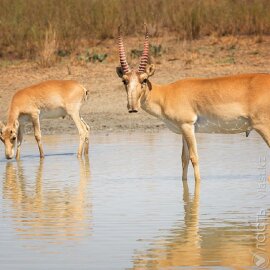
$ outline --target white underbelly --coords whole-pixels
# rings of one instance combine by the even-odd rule
[[[203,117],[198,117],[198,118],[195,124],[195,132],[198,133],[218,133],[227,134],[240,133],[244,132],[249,131],[252,129],[248,118],[240,117],[237,118],[232,120],[215,119],[211,119]]]
[[[165,118],[166,119],[162,119],[162,120],[169,129],[173,132],[177,134],[181,134],[181,130],[180,126],[179,126],[175,124],[171,121]]]
[[[58,109],[42,109],[40,112],[40,118],[43,119],[52,119],[56,118],[65,117],[66,115],[67,114],[65,110],[61,108],[56,108]]]
[[[58,109],[53,109],[47,110],[49,109],[42,109],[40,112],[40,116],[39,114],[40,119],[49,119],[62,118],[60,117],[64,118],[67,114],[65,110],[61,108],[56,108]],[[28,122],[32,122],[31,116],[28,114],[21,114],[19,118],[19,120],[20,124],[24,124]]]
[[[230,134],[246,132],[250,132],[252,129],[249,119],[242,117],[237,118],[232,120],[212,119],[209,119],[204,117],[198,117],[198,118],[195,124],[195,132],[198,133],[211,133]],[[171,131],[178,134],[181,134],[181,127],[174,123],[174,122],[164,118],[162,120]]]

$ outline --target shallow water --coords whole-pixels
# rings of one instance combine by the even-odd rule
[[[270,240],[266,238],[270,233],[270,183],[268,177],[270,173],[270,157],[268,148],[262,140],[253,132],[248,139],[241,135],[198,135],[198,142],[202,179],[200,186],[194,184],[192,169],[189,170],[189,181],[183,184],[181,180],[181,138],[168,131],[152,134],[144,133],[92,134],[89,160],[80,160],[76,159],[77,136],[44,136],[45,160],[40,163],[37,147],[32,137],[26,137],[22,147],[22,157],[20,162],[5,160],[2,145],[0,151],[0,269],[18,269],[179,269],[183,266],[195,266],[193,269],[207,269],[211,266],[219,266],[214,269],[246,269],[258,269],[255,265],[265,267],[270,256]]]

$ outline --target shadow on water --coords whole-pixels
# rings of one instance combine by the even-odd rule
[[[144,251],[136,251],[134,257],[134,262],[133,269],[179,269],[183,266],[228,266],[240,269],[245,266],[254,266],[258,263],[262,263],[263,269],[268,269],[270,250],[270,242],[269,238],[270,232],[270,214],[256,222],[260,222],[260,229],[261,235],[258,234],[258,223],[252,224],[237,222],[232,222],[227,226],[208,226],[206,227],[200,226],[200,216],[199,212],[200,204],[200,183],[195,184],[193,196],[189,192],[188,181],[183,181],[184,224],[179,221],[170,229],[168,234],[164,237],[159,237],[149,245],[152,247]],[[269,208],[263,213],[269,213]],[[261,246],[263,252],[259,251]]]
[[[7,162],[5,172],[3,176],[3,196],[9,203],[10,208],[9,213],[13,222],[17,233],[21,239],[36,240],[43,240],[50,243],[59,244],[68,240],[76,241],[91,233],[91,212],[92,207],[90,203],[85,203],[87,194],[88,186],[90,182],[90,169],[89,158],[78,160],[79,164],[72,164],[57,162],[56,167],[45,160],[40,160],[36,168],[36,172],[28,176],[25,171],[34,170],[32,165],[29,169],[30,164],[24,164],[25,161],[13,162]],[[79,167],[78,182],[71,184],[68,180],[70,175],[74,173],[72,168],[77,166]],[[62,174],[57,174],[59,170]]]
[[[57,156],[61,157],[64,156],[62,157],[69,156],[76,156],[76,153],[52,153],[48,154],[45,154],[45,158],[48,157],[59,157]],[[36,158],[40,159],[40,157],[37,153],[37,155],[26,155],[22,156],[22,159],[31,158]]]
[[[76,153],[72,152],[68,152],[66,153],[53,153],[45,154],[45,158],[48,157],[67,157],[72,156],[76,157],[77,155]],[[30,159],[40,160],[40,158],[39,154],[26,154],[21,156],[21,160],[25,160]],[[2,157],[0,159],[0,163],[5,163],[10,162],[8,163],[17,162],[15,159],[9,161],[8,162],[6,158]],[[18,162],[20,162],[19,160]]]

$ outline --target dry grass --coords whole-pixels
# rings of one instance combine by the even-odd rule
[[[81,44],[92,45],[94,41],[115,38],[117,26],[121,23],[125,26],[125,34],[131,36],[142,31],[142,25],[144,21],[148,23],[152,36],[164,36],[169,33],[180,39],[187,39],[191,40],[210,35],[222,36],[227,35],[257,35],[259,40],[261,35],[270,34],[270,18],[269,14],[270,6],[270,0],[140,0],[48,0],[44,1],[28,0],[0,0],[0,56],[10,59],[27,58],[27,59],[36,58],[40,55],[40,45],[48,42],[47,47],[56,46],[46,40],[46,30],[51,25],[58,35],[58,50],[66,52],[73,52]]]
[[[42,67],[50,67],[55,64],[56,60],[57,44],[56,33],[54,29],[50,25],[48,29],[46,30],[45,35],[44,43],[42,44],[39,57],[38,64]]]

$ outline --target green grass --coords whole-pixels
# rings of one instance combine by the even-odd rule
[[[178,38],[183,39],[196,39],[214,33],[219,36],[228,35],[261,35],[270,33],[270,0],[264,0],[138,0],[13,0],[0,0],[0,57],[9,58],[36,58],[39,54],[40,49],[44,43],[46,32],[50,26],[56,31],[58,51],[73,51],[81,40],[100,39],[108,39],[116,37],[116,30],[119,25],[123,25],[125,35],[132,35],[143,32],[143,21],[147,22],[152,34],[161,36],[165,33],[170,32]]]

